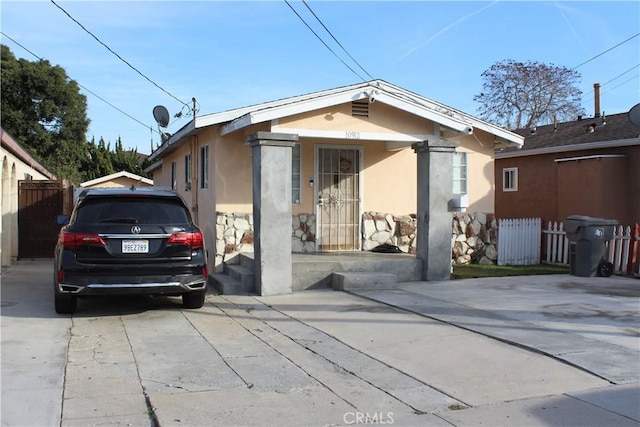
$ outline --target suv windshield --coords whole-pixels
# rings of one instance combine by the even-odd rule
[[[181,224],[190,223],[183,205],[176,200],[148,198],[94,198],[86,200],[78,209],[76,213],[75,224],[115,223],[154,224]]]

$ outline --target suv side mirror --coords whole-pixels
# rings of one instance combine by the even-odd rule
[[[70,219],[70,215],[69,215],[63,214],[65,215],[57,215],[56,219],[56,223],[59,225],[63,226],[68,224]]]

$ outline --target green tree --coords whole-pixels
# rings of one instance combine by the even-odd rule
[[[148,175],[144,172],[142,163],[140,157],[137,152],[137,150],[129,151],[124,150],[122,142],[120,138],[117,139],[115,150],[113,153],[112,162],[113,166],[116,171],[127,171],[142,176]]]
[[[496,63],[481,74],[484,80],[482,93],[473,97],[475,101],[480,102],[479,112],[482,119],[510,129],[527,128],[539,125],[550,124],[556,121],[568,121],[584,113],[584,109],[580,106],[582,93],[576,86],[580,79],[580,73],[567,68],[530,61],[525,63],[509,60]]]
[[[66,178],[77,184],[82,181],[83,175],[80,168],[85,162],[88,154],[85,136],[90,122],[86,115],[87,107],[86,97],[80,93],[78,84],[68,78],[64,69],[59,66],[53,66],[46,60],[31,62],[24,59],[17,59],[6,45],[1,45],[1,83],[0,124],[6,130],[39,161],[59,178]]]
[[[114,173],[115,172],[112,162],[112,154],[109,148],[109,145],[105,143],[104,139],[100,138],[99,142],[96,144],[94,138],[88,143],[87,156],[83,161],[81,168],[83,175],[83,181],[91,180]]]

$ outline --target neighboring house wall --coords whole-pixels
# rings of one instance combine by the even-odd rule
[[[617,219],[622,224],[632,224],[640,219],[640,145],[593,150],[586,150],[496,159],[496,217],[501,218],[541,217],[545,224],[549,221],[563,221],[568,215],[585,215],[604,218]],[[503,172],[504,168],[518,168],[518,191],[503,191]],[[578,160],[565,160],[573,158],[583,158]]]
[[[624,225],[630,225],[640,220],[640,139],[635,143],[615,147],[615,140],[609,148],[577,150],[563,151],[561,146],[551,153],[527,155],[525,148],[515,157],[496,157],[496,203],[495,213],[498,218],[520,218],[541,217],[544,225],[550,221],[563,221],[568,215],[584,215],[617,220]],[[517,191],[503,191],[504,169],[517,168]],[[640,128],[636,131],[640,134]]]
[[[132,179],[125,177],[119,177],[108,181],[94,185],[85,187],[86,188],[104,187],[108,188],[119,187],[131,187],[132,185],[138,187],[138,186],[145,187],[150,186],[153,184],[142,183],[137,180]]]
[[[0,224],[0,245],[2,266],[10,265],[11,261],[17,257],[18,253],[18,181],[31,179],[38,180],[48,180],[55,179],[55,176],[48,171],[39,163],[5,131],[1,130],[1,140],[0,157],[2,161],[1,185],[1,199],[0,208],[2,215],[2,220]]]

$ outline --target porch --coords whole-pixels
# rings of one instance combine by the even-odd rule
[[[334,252],[292,253],[292,288],[293,292],[319,288],[354,289],[392,287],[394,283],[416,281],[421,280],[422,260],[413,255],[402,253],[381,253],[360,251],[362,252]],[[222,273],[209,274],[209,285],[222,294],[255,294],[254,253],[241,253],[230,263],[225,263]]]

